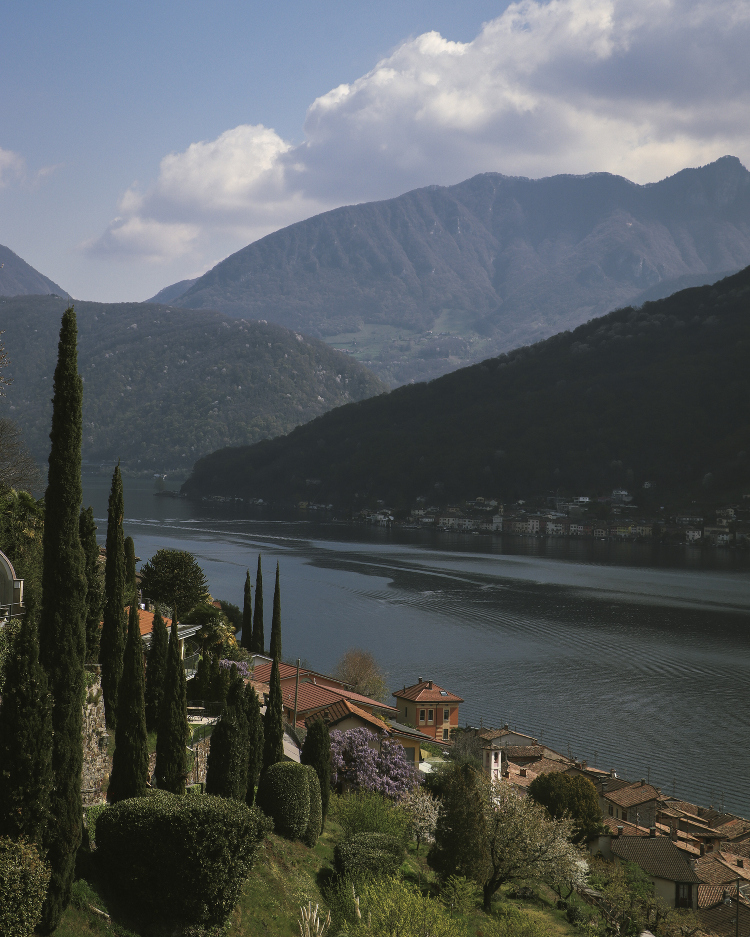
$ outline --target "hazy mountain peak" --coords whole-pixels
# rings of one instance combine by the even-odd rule
[[[40,273],[7,247],[0,245],[0,295],[6,296],[27,295],[46,295],[53,294],[69,299],[70,295],[54,282]]]

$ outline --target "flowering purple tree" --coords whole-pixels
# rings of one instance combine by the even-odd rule
[[[406,761],[404,750],[399,743],[389,739],[382,741],[379,752],[369,744],[377,738],[373,733],[363,728],[331,732],[331,746],[332,786],[341,787],[345,782],[351,789],[379,793],[392,799],[398,799],[418,784],[418,777],[412,766]]]
[[[250,678],[252,674],[247,661],[236,661],[225,659],[220,659],[219,664],[220,668],[230,671],[233,666],[237,668],[238,675],[245,679]]]

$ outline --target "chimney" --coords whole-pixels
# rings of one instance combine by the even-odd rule
[[[705,854],[705,844],[701,843],[699,849],[699,854],[702,858]]]
[[[420,685],[423,681],[422,677],[420,676],[418,679],[418,682]]]
[[[740,868],[744,868],[744,859],[742,858],[738,858],[737,861],[737,867]]]
[[[432,690],[433,688],[433,681],[429,681],[428,684],[428,689]]]
[[[612,767],[612,769],[610,769],[610,777],[614,778],[615,777],[616,777],[615,771]]]
[[[607,781],[602,779],[601,784],[601,792],[603,796],[606,793],[607,789]]]
[[[587,767],[587,761],[585,760],[584,759],[581,763],[581,767],[584,769],[588,768]]]
[[[520,768],[520,775],[521,777],[525,777],[527,776],[527,772],[525,767],[521,767],[523,768]]]
[[[645,779],[641,779],[640,781],[640,785],[643,786],[645,786]]]
[[[656,836],[656,827],[650,827],[649,830],[649,837],[651,838],[655,838]]]
[[[624,827],[620,825],[621,826],[617,826],[617,835],[618,837],[623,835],[623,833]]]

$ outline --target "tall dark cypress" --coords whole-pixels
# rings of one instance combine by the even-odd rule
[[[130,608],[127,641],[124,656],[123,671],[118,694],[118,711],[112,771],[107,795],[110,802],[145,795],[148,777],[148,749],[145,712],[145,688],[142,645],[139,624],[138,606],[134,601]]]
[[[277,561],[276,575],[273,606],[271,635],[270,638],[270,648],[269,652],[272,658],[281,660],[282,656],[281,623],[280,594],[279,565]]]
[[[263,595],[261,557],[259,553],[256,577],[255,606],[253,617],[252,646],[251,650],[257,653],[263,654],[265,646],[264,636],[263,605]]]
[[[147,732],[153,732],[157,731],[162,700],[164,693],[164,686],[169,638],[167,628],[157,606],[154,615],[150,644],[149,648],[146,675],[145,702]]]
[[[79,514],[81,503],[82,382],[77,370],[77,329],[74,309],[70,307],[63,314],[55,374],[49,466],[43,544],[42,605],[39,623],[40,660],[46,671],[52,700],[52,759],[53,787],[49,802],[50,816],[45,839],[47,857],[52,873],[39,927],[42,932],[49,933],[55,929],[68,902],[82,830],[81,780],[82,772],[82,719],[83,667],[85,651],[86,582],[85,561],[79,534]]]
[[[131,602],[137,599],[136,564],[135,547],[132,537],[126,537],[123,544],[125,559],[125,588],[124,603],[127,607]]]
[[[245,691],[245,709],[248,735],[247,742],[247,759],[248,757],[246,803],[251,807],[254,802],[256,788],[263,763],[264,739],[263,721],[258,696],[252,685],[248,684]]]
[[[253,640],[252,603],[252,587],[250,574],[248,569],[246,573],[246,578],[244,586],[244,595],[242,619],[242,629],[241,646],[249,651],[253,650],[252,644]]]
[[[81,510],[79,518],[79,535],[85,558],[85,571],[87,584],[86,607],[87,611],[85,628],[86,646],[86,662],[96,664],[99,659],[99,649],[102,603],[102,583],[99,566],[99,549],[96,538],[97,527],[95,523],[92,506]]]
[[[241,677],[234,675],[227,698],[227,704],[221,718],[211,737],[211,745],[207,764],[206,785],[206,793],[244,801],[247,793],[247,746],[248,732],[244,706],[244,683]]]
[[[46,673],[40,663],[36,624],[27,616],[22,622],[7,659],[0,715],[0,835],[16,840],[23,838],[42,848],[48,819],[49,803],[53,783],[52,768],[52,703]]]
[[[182,661],[180,656],[176,614],[172,620],[166,667],[163,698],[160,712],[157,738],[155,775],[158,788],[177,794],[184,794],[186,789],[186,747],[189,737],[189,728],[187,722],[186,680]]]
[[[101,678],[107,728],[116,729],[118,688],[120,683],[125,642],[125,626],[124,606],[126,582],[126,572],[123,531],[122,527],[124,508],[122,480],[118,463],[114,471],[108,507],[104,595],[104,608],[100,647]]]
[[[264,737],[263,760],[262,767],[264,771],[272,765],[283,760],[283,702],[281,689],[278,657],[274,658],[270,678],[269,699],[263,722]]]
[[[330,797],[331,756],[330,733],[327,725],[322,719],[318,719],[309,727],[303,746],[301,754],[301,763],[309,765],[315,769],[320,783],[322,806],[323,823],[325,823]]]

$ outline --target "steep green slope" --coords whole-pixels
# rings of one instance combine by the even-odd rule
[[[55,283],[41,274],[7,247],[0,245],[0,296],[9,296],[39,294],[43,295],[52,294],[68,298],[69,294]]]
[[[384,396],[339,408],[283,437],[253,446],[221,451],[199,460],[184,488],[190,494],[236,494],[288,500],[307,498],[356,506],[378,497],[399,508],[421,494],[438,502],[490,494],[506,499],[564,489],[601,493],[623,484],[632,489],[650,480],[653,492],[725,491],[750,482],[750,274],[750,267],[714,285],[690,289],[638,309],[628,307],[539,343],[426,383],[403,387]]]
[[[176,309],[154,304],[104,304],[76,302],[79,331],[79,367],[84,380],[84,459],[89,463],[110,462],[118,458],[130,469],[165,471],[189,467],[197,457],[220,446],[248,443],[281,434],[337,405],[385,391],[385,386],[359,363],[319,342],[275,325],[232,319],[213,311]],[[0,414],[17,421],[35,458],[44,461],[48,450],[52,380],[60,318],[66,303],[61,299],[37,296],[0,299],[0,321],[10,364],[4,373],[14,381],[0,402]]]
[[[750,263],[750,172],[733,156],[697,169],[687,169],[657,183],[639,186],[612,174],[562,175],[537,180],[486,173],[449,187],[429,186],[388,200],[344,207],[306,220],[266,236],[222,261],[172,301],[184,307],[220,309],[230,315],[264,318],[319,337],[354,354],[388,382],[398,383],[435,377],[473,361],[538,340],[635,300],[645,290],[674,283],[662,296],[698,282],[679,282],[682,277],[702,277],[705,284]]]

